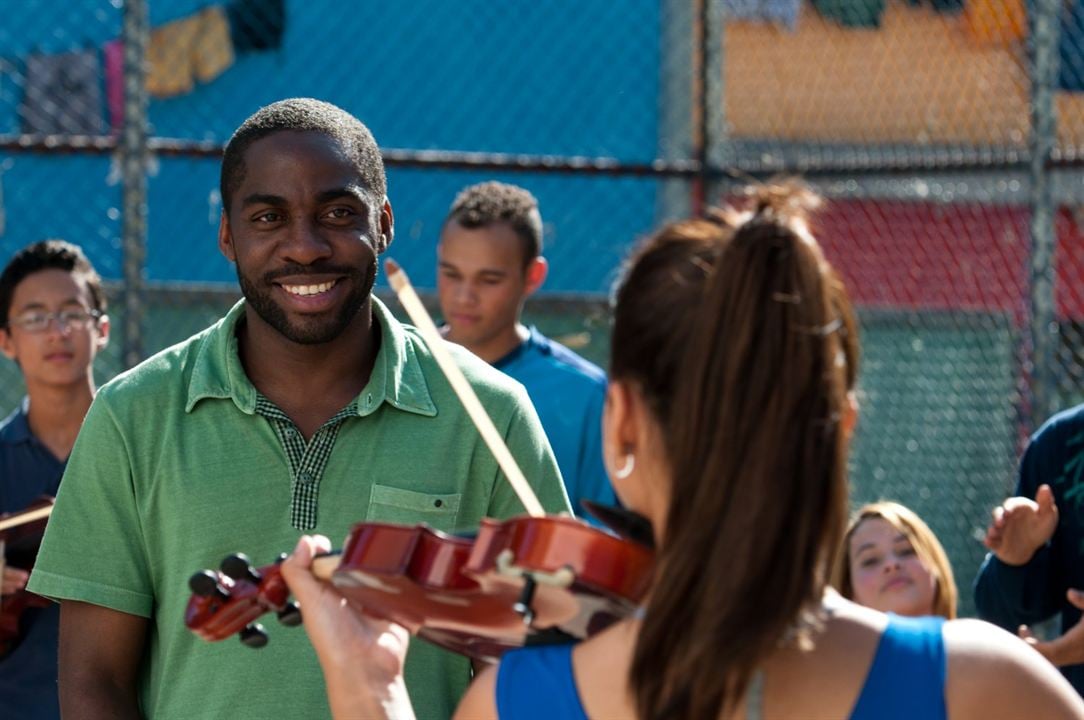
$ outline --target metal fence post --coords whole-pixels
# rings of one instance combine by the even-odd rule
[[[701,168],[705,205],[719,205],[722,184],[718,170],[726,168],[731,160],[726,134],[724,71],[725,53],[724,40],[726,13],[722,0],[704,0],[702,44],[703,83],[702,94],[703,153],[700,158],[703,164]]]
[[[123,361],[126,367],[132,367],[143,359],[142,339],[142,324],[144,313],[144,268],[146,252],[148,127],[147,114],[148,102],[145,81],[145,56],[149,30],[147,0],[125,0],[123,7],[122,38],[124,49],[124,125],[119,147],[122,182],[123,303],[124,311],[123,340]]]
[[[661,27],[660,82],[658,156],[667,161],[687,161],[694,149],[693,126],[693,104],[695,78],[691,69],[696,66],[697,44],[699,40],[695,19],[695,0],[667,0],[662,4]],[[660,181],[656,217],[657,222],[669,221],[687,217],[691,214],[690,182],[685,178],[671,178]]]
[[[1031,430],[1035,428],[1054,411],[1057,399],[1056,376],[1054,369],[1058,336],[1054,297],[1055,204],[1052,189],[1050,163],[1056,139],[1056,122],[1053,99],[1058,59],[1058,0],[1035,0],[1031,38],[1033,44],[1030,156],[1031,214],[1031,230],[1028,334],[1031,342],[1029,382]]]

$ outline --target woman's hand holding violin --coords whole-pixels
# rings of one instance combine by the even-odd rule
[[[375,618],[352,606],[333,584],[318,580],[310,570],[315,556],[330,551],[328,538],[321,536],[302,536],[292,554],[281,564],[281,573],[301,607],[305,630],[316,651],[325,676],[331,708],[335,717],[414,718],[403,678],[403,668],[410,632],[403,626]]]

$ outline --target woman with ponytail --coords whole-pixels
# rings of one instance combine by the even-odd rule
[[[464,718],[635,718],[646,720],[797,718],[1084,718],[1084,704],[1058,672],[1017,638],[979,621],[912,620],[888,616],[849,602],[827,587],[847,522],[846,447],[857,413],[852,390],[857,366],[857,338],[851,302],[809,229],[805,213],[819,202],[815,195],[794,183],[752,189],[754,208],[744,213],[726,211],[666,226],[635,250],[616,289],[609,390],[604,418],[604,458],[622,504],[649,519],[657,542],[657,575],[641,616],[623,621],[575,646],[537,647],[510,652],[471,684],[456,716]],[[319,583],[308,570],[314,554],[328,547],[326,539],[305,537],[282,571],[305,610],[305,624],[324,669],[332,708],[337,717],[412,717],[402,675],[407,631],[353,610],[330,584]]]

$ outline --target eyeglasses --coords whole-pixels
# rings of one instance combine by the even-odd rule
[[[10,320],[9,325],[15,325],[29,333],[41,333],[47,331],[51,322],[55,321],[59,330],[64,331],[70,329],[85,329],[98,320],[103,314],[97,310],[71,309],[53,313],[35,310],[26,312]]]

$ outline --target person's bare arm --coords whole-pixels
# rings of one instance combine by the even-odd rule
[[[1019,718],[1042,718],[1046,720],[1084,720],[1084,702],[1064,677],[1043,657],[1018,638],[991,624],[976,620],[957,620],[944,625],[945,646],[948,654],[945,698],[949,717],[960,720],[1015,720]]]
[[[59,696],[62,715],[67,720],[116,720],[141,717],[138,699],[138,670],[142,656],[149,621],[145,618],[100,606],[74,601],[63,601],[61,605],[59,647]]]
[[[496,695],[496,687],[497,665],[489,665],[477,675],[469,686],[461,700],[454,716],[454,720],[497,720]]]

